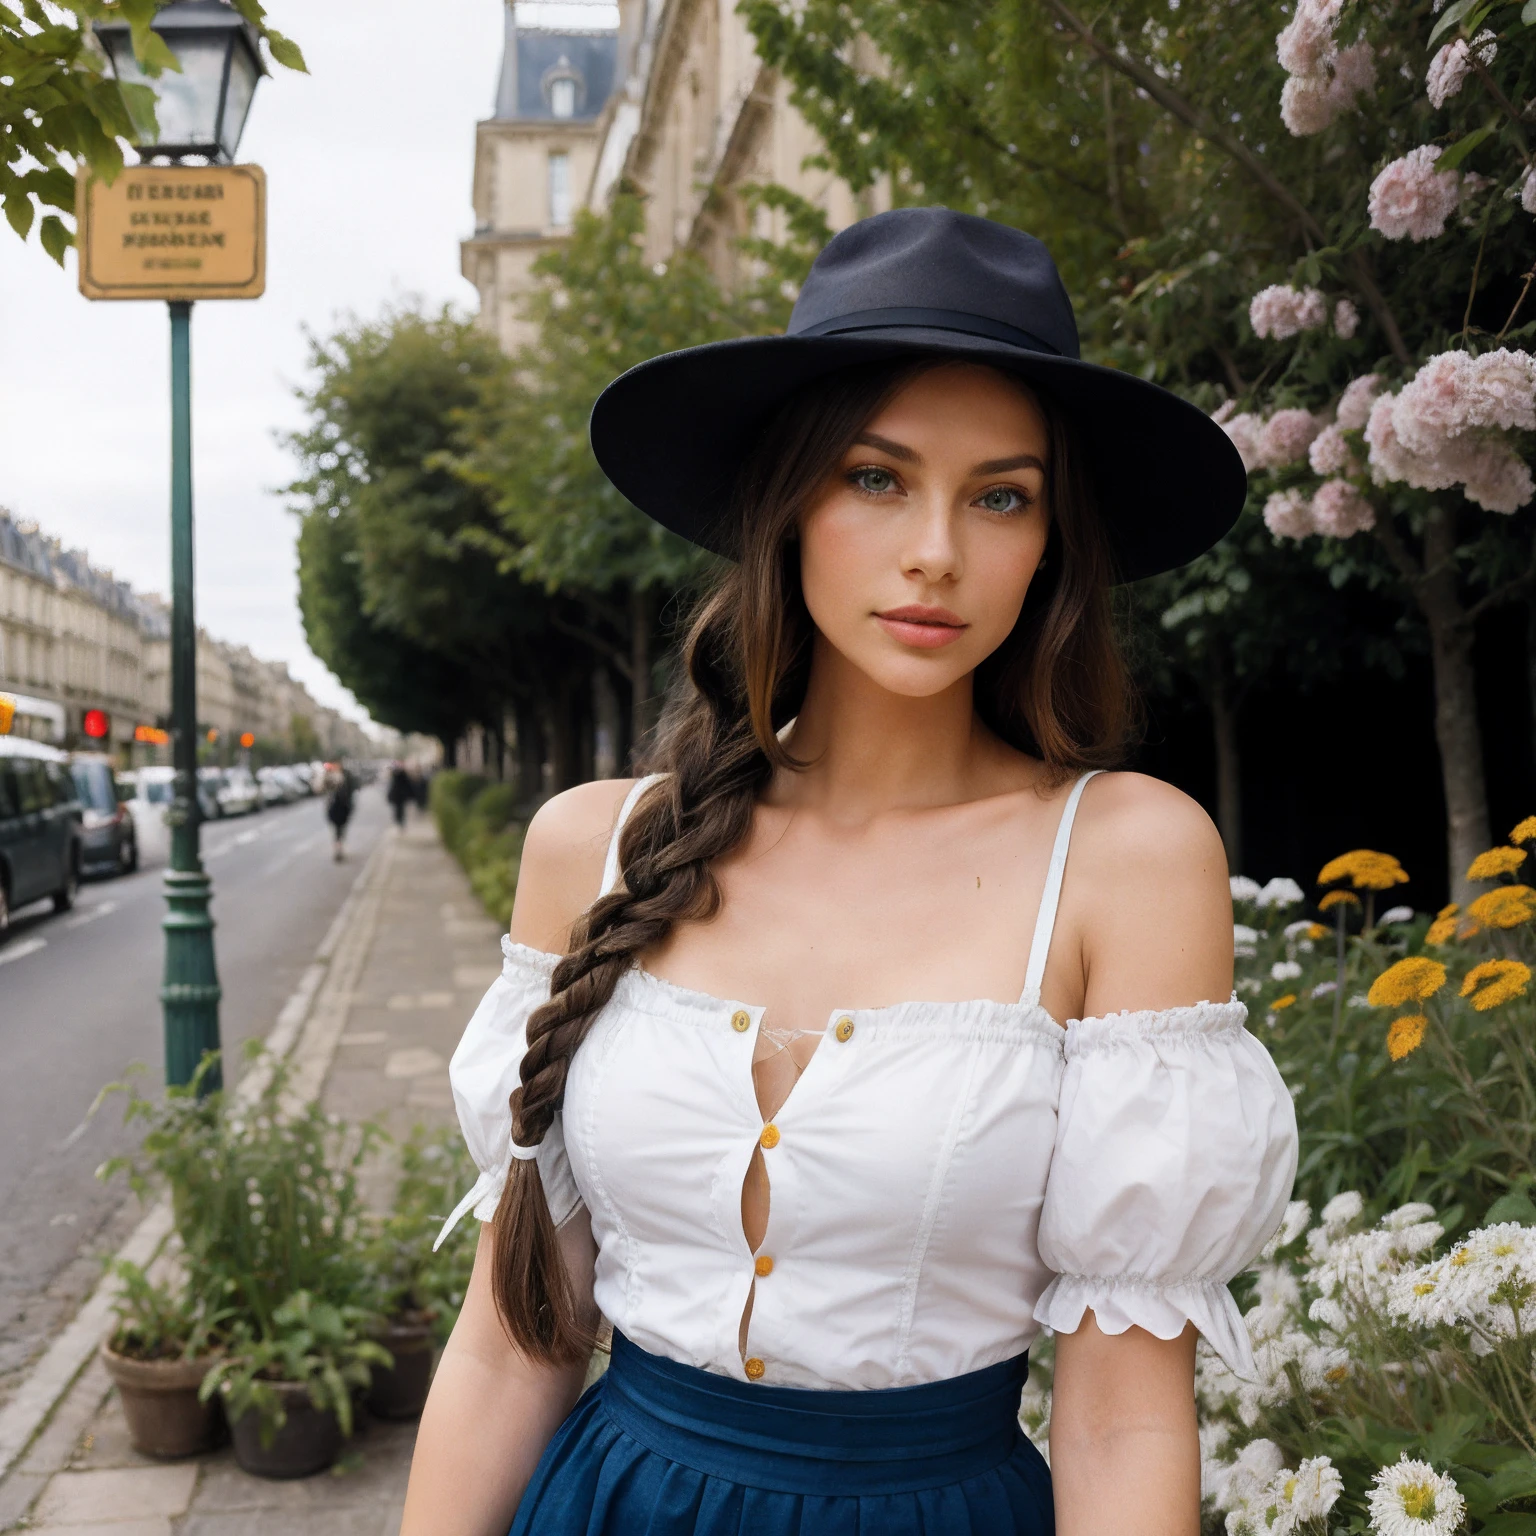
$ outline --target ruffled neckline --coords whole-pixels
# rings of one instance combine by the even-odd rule
[[[1212,1035],[1243,1027],[1248,1011],[1235,992],[1225,1004],[1208,1001],[1161,1010],[1131,1010],[1059,1023],[1040,1003],[1022,999],[1009,1003],[986,998],[944,1002],[909,1000],[874,1007],[834,1009],[831,1015],[903,1023],[928,1021],[936,1010],[955,1023],[1047,1023],[1068,1056],[1114,1042],[1191,1034]],[[668,980],[635,964],[624,974],[614,995],[636,1005],[657,997],[665,999],[673,1012],[704,1022],[741,1009],[758,1021],[767,1007],[740,999],[724,998]],[[547,982],[563,956],[527,946],[502,935],[501,946],[506,965],[526,969]]]

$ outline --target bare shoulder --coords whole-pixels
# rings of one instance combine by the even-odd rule
[[[1218,831],[1205,810],[1186,793],[1165,782],[1138,772],[1101,773],[1086,787],[1074,832],[1073,853],[1081,865],[1108,859],[1124,873],[1153,878],[1195,872],[1226,878],[1225,854]]]
[[[561,954],[567,949],[571,927],[599,894],[608,845],[624,799],[635,782],[632,778],[591,781],[561,793],[542,805],[528,826],[524,841],[511,924],[511,938],[535,948]]]
[[[1224,849],[1214,824],[1200,805],[1175,787],[1139,773],[1115,773],[1100,776],[1087,785],[1074,834],[1064,898],[1081,941],[1086,1010],[1090,1014],[1175,1007],[1206,1000],[1225,1001],[1232,983],[1232,915]]]

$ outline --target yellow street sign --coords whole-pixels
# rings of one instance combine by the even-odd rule
[[[144,165],[125,168],[110,185],[81,173],[77,181],[77,229],[80,290],[87,298],[181,300],[259,297],[265,289],[265,173],[256,165],[194,167]]]

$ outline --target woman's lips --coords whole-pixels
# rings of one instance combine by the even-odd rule
[[[963,635],[968,626],[959,616],[946,609],[921,605],[909,605],[874,614],[886,631],[903,644],[917,648],[938,649],[953,643]]]

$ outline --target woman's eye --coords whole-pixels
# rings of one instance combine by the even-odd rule
[[[1024,494],[1012,487],[1001,486],[992,488],[978,498],[978,504],[987,510],[996,513],[1009,513],[1021,511],[1029,504]]]
[[[869,467],[855,471],[851,477],[856,487],[863,492],[874,495],[883,495],[894,489],[896,484],[895,477],[890,471],[876,467]]]

